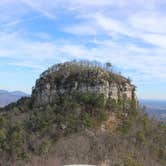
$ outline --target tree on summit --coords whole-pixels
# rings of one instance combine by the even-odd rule
[[[107,62],[106,65],[106,70],[110,70],[112,68],[112,64],[109,62]]]

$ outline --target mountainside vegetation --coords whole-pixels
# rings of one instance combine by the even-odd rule
[[[66,164],[95,164],[101,166],[166,166],[166,125],[162,122],[149,118],[142,108],[139,107],[135,95],[135,87],[131,84],[130,80],[125,78],[120,75],[113,72],[110,63],[103,67],[89,63],[72,62],[56,65],[56,71],[53,70],[55,66],[42,74],[33,89],[32,97],[24,97],[17,102],[0,109],[0,165],[5,166],[21,165],[34,166],[32,165],[58,166]],[[64,92],[64,85],[76,85],[75,82],[81,84],[85,78],[83,87],[88,87],[86,90],[77,84],[77,88],[67,87]],[[109,81],[108,90],[103,90],[108,85],[105,82],[105,75]],[[116,95],[109,94],[117,86]],[[99,90],[93,88],[97,83]],[[110,91],[108,96],[104,93]],[[38,99],[44,100],[42,104]],[[95,78],[93,73],[97,73]]]

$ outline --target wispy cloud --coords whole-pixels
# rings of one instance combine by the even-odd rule
[[[55,15],[48,11],[46,10],[49,9],[51,8],[51,2],[47,2],[46,0],[46,2],[44,1],[36,2],[38,1],[35,2],[31,0],[21,0],[22,2],[26,4],[26,5],[30,7],[36,11],[47,17],[51,19],[55,19],[57,17]],[[50,4],[49,8],[47,8],[47,5]]]
[[[144,85],[156,84],[156,80],[160,80],[161,83],[166,83],[166,73],[164,72],[166,68],[166,17],[165,6],[166,2],[161,0],[125,0],[127,1],[121,0],[95,0],[91,1],[87,0],[76,0],[72,1],[68,0],[46,0],[39,0],[35,1],[29,0],[2,0],[0,3],[0,9],[2,13],[0,17],[0,63],[7,66],[31,69],[31,72],[36,70],[39,72],[51,65],[57,62],[73,59],[86,59],[102,61],[103,62],[110,61],[115,65],[119,67],[126,76],[130,76],[135,83],[141,87]]]

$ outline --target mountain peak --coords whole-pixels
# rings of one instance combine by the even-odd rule
[[[32,96],[34,104],[37,105],[50,104],[55,102],[59,97],[59,96],[67,94],[71,94],[75,92],[84,93],[89,92],[95,94],[103,94],[105,98],[111,98],[116,100],[124,98],[127,98],[131,100],[135,98],[135,86],[130,83],[129,79],[126,78],[100,65],[89,62],[68,62],[60,64],[55,65],[50,68],[42,73],[40,77],[36,82],[35,86],[33,89]]]

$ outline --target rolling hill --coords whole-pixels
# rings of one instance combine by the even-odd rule
[[[146,99],[142,100],[144,99],[140,100],[140,104],[145,106],[146,108],[146,110],[145,110],[148,114],[149,115],[152,117],[155,117],[161,120],[166,120],[166,101],[162,100],[147,100],[149,99],[144,100]]]
[[[13,102],[15,102],[21,98],[22,97],[27,96],[29,95],[25,93],[20,91],[16,91],[10,92],[6,90],[0,90],[0,107],[3,107]]]

